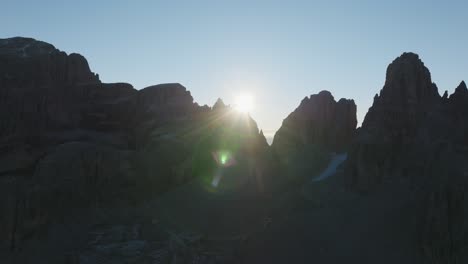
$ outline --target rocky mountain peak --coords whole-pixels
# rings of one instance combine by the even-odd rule
[[[353,100],[342,99],[336,102],[332,94],[328,91],[322,91],[316,94],[304,98],[298,107],[283,121],[282,125],[275,135],[272,146],[275,151],[281,155],[287,156],[294,152],[301,151],[300,149],[312,146],[320,147],[333,151],[341,151],[346,148],[352,139],[357,125],[356,114],[356,106]]]
[[[212,108],[214,110],[221,110],[226,108],[227,107],[224,102],[221,98],[218,98]]]
[[[444,100],[448,98],[448,92],[446,89],[442,97]]]
[[[450,97],[457,96],[467,96],[468,94],[468,89],[465,82],[463,81],[461,81],[461,82],[457,87],[454,92]]]
[[[36,40],[32,38],[14,37],[15,38],[0,39],[0,56],[5,56],[21,58],[27,58],[46,54],[50,54],[58,50],[52,45],[48,43]]]
[[[402,175],[401,171],[407,171],[415,169],[415,165],[405,163],[415,157],[422,160],[425,156],[422,149],[434,147],[437,143],[436,139],[441,140],[463,142],[464,113],[468,110],[468,90],[464,82],[460,83],[453,94],[448,97],[448,91],[440,98],[436,85],[432,83],[429,71],[417,55],[413,53],[404,53],[388,66],[385,84],[379,96],[375,98],[372,106],[366,115],[357,139],[350,156],[351,169],[349,175],[357,189],[365,190],[384,179],[389,179],[394,175]],[[408,153],[413,150],[412,157]]]
[[[395,59],[387,68],[385,85],[381,91],[380,96],[385,101],[393,104],[404,105],[411,105],[423,102],[439,96],[437,90],[437,89],[431,80],[431,74],[417,54],[408,52]]]
[[[265,136],[264,135],[263,130],[260,130],[259,135],[258,133],[259,137],[259,142],[262,147],[267,148],[269,147],[269,145],[267,141]]]
[[[99,77],[91,71],[87,61],[83,56],[73,53],[68,55],[64,52],[57,49],[52,45],[48,43],[30,38],[15,37],[15,38],[0,39],[0,80],[4,77],[6,85],[18,86],[18,82],[30,82],[32,81],[41,86],[57,86],[94,83],[99,83]]]
[[[395,130],[395,135],[400,131],[411,132],[413,126],[430,108],[439,103],[441,98],[438,92],[437,86],[432,82],[430,73],[416,53],[403,53],[400,57],[396,58],[387,68],[385,84],[381,90],[379,96],[374,97],[374,102],[366,116],[363,123],[363,128],[370,127],[376,127],[385,128],[388,130]]]
[[[465,91],[468,91],[468,89],[466,85],[465,81],[461,81],[461,82],[457,88],[457,89],[461,89]]]
[[[452,116],[457,118],[463,122],[461,123],[466,123],[462,120],[466,120],[466,116],[468,113],[468,89],[464,81],[462,81],[455,90],[453,94],[451,94],[448,100],[450,107],[452,111]]]

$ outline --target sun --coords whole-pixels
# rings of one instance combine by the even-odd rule
[[[235,101],[234,108],[235,109],[239,112],[244,113],[248,113],[253,109],[254,105],[254,103],[253,96],[249,94],[242,94],[238,96],[237,96]]]

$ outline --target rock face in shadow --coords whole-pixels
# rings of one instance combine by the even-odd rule
[[[468,169],[462,160],[468,160],[467,127],[468,121],[465,114],[468,108],[466,86],[463,81],[452,95],[440,96],[428,70],[416,54],[404,53],[389,65],[384,86],[379,95],[375,96],[373,105],[369,110],[354,142],[347,166],[347,183],[350,188],[362,192],[371,192],[391,188],[410,188],[412,195],[408,199],[417,201],[418,207],[414,210],[420,223],[424,223],[419,229],[421,251],[428,261],[444,263],[458,263],[467,257],[463,250],[468,245],[466,221],[466,213],[468,206]]]
[[[356,106],[353,100],[340,99],[337,103],[329,91],[323,91],[318,94],[304,98],[298,107],[283,121],[282,125],[275,135],[272,145],[272,148],[284,163],[289,163],[288,159],[292,158],[296,152],[302,149],[312,147],[322,149],[328,152],[337,152],[342,151],[348,147],[354,136],[357,124],[356,115]]]
[[[385,177],[389,177],[393,174],[399,174],[403,170],[399,165],[405,159],[399,154],[406,152],[405,148],[414,143],[422,122],[440,106],[441,101],[436,86],[432,83],[430,73],[416,54],[410,53],[405,53],[388,65],[385,84],[380,93],[374,97],[374,102],[366,115],[359,133],[358,141],[354,149],[354,156],[358,159],[351,164],[355,165],[351,183],[358,189],[363,190],[370,188]]]
[[[0,249],[19,250],[23,241],[34,236],[61,216],[82,208],[101,208],[118,203],[131,203],[161,192],[192,179],[197,176],[193,161],[199,156],[208,154],[199,152],[205,138],[210,139],[208,156],[214,151],[227,149],[238,158],[238,166],[234,168],[245,171],[245,175],[257,175],[261,172],[263,157],[268,147],[255,122],[248,116],[241,117],[227,107],[222,112],[194,103],[190,93],[183,85],[176,83],[155,85],[136,91],[130,84],[122,83],[105,84],[91,71],[85,58],[78,54],[67,54],[47,43],[28,38],[18,38],[0,39]],[[250,180],[235,187],[241,189],[252,184],[254,180]],[[227,136],[223,131],[233,127],[232,133]],[[247,135],[240,139],[237,135]]]

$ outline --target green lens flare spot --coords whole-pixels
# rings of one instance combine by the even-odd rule
[[[221,164],[224,165],[227,163],[229,156],[228,158],[228,153],[221,153],[220,155],[220,159],[219,159]]]

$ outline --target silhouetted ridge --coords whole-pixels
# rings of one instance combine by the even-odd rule
[[[14,37],[15,38],[0,39],[0,56],[4,57],[25,58],[39,55],[50,54],[58,51],[54,46],[48,43],[36,40],[32,38]]]
[[[353,100],[342,99],[337,102],[329,91],[322,91],[318,94],[304,98],[296,109],[284,119],[282,125],[275,135],[273,140],[272,147],[277,154],[285,160],[291,159],[293,153],[312,146],[330,151],[342,151],[346,148],[353,138],[357,123],[356,116],[356,106]]]
[[[193,98],[190,93],[185,87],[178,83],[170,83],[166,84],[161,84],[147,87],[143,89],[138,91],[138,100],[137,104],[139,108],[146,112],[171,111],[176,111],[172,114],[178,114],[177,111],[183,111],[179,114],[187,114],[194,111],[195,106],[193,100]],[[168,118],[175,116],[166,116]],[[172,113],[167,113],[165,114],[169,115]]]
[[[333,248],[328,238],[316,240],[317,261],[332,256],[346,261],[349,250],[385,250],[390,244],[389,254],[411,256],[423,263],[466,263],[468,243],[468,88],[463,80],[451,95],[440,96],[428,70],[417,54],[405,52],[387,67],[385,83],[366,115],[361,128],[356,130],[356,103],[352,100],[343,98],[337,101],[328,90],[305,97],[296,109],[285,118],[270,147],[254,119],[248,114],[236,111],[219,98],[212,107],[196,104],[189,90],[179,83],[158,84],[137,90],[127,83],[102,83],[82,55],[62,52],[50,44],[29,38],[0,39],[0,252],[37,261],[32,255],[63,254],[52,261],[68,263],[106,261],[147,261],[184,263],[207,260],[237,262],[229,256],[252,251],[255,256],[272,256],[264,245],[284,245],[295,250],[306,248],[302,239],[316,236],[346,236],[351,239]],[[184,221],[209,230],[201,235],[185,233]],[[226,219],[242,233],[233,239],[225,229]],[[55,247],[47,248],[49,242],[54,244],[66,242],[63,247],[71,250],[62,253]],[[304,228],[304,235],[297,239],[297,228]],[[271,234],[294,234],[276,238]],[[359,240],[359,247],[347,246]],[[75,234],[85,230],[75,242]],[[164,243],[154,240],[164,236]],[[373,243],[383,243],[374,248]],[[246,229],[243,222],[250,222]]]
[[[226,108],[227,107],[224,102],[221,98],[218,98],[212,108],[214,110],[222,110]]]
[[[29,38],[22,38],[18,37],[10,39],[0,39],[0,56],[3,60],[0,64],[0,69],[7,84],[22,82],[29,82],[34,81],[36,85],[49,86],[54,84],[61,85],[67,84],[94,83],[99,82],[99,77],[90,71],[88,63],[84,57],[78,54],[73,53],[69,55],[55,48],[54,46],[47,43]]]
[[[464,81],[461,81],[461,82],[457,87],[452,95],[450,95],[450,99],[454,99],[458,97],[459,98],[467,97],[468,95],[468,89]]]

